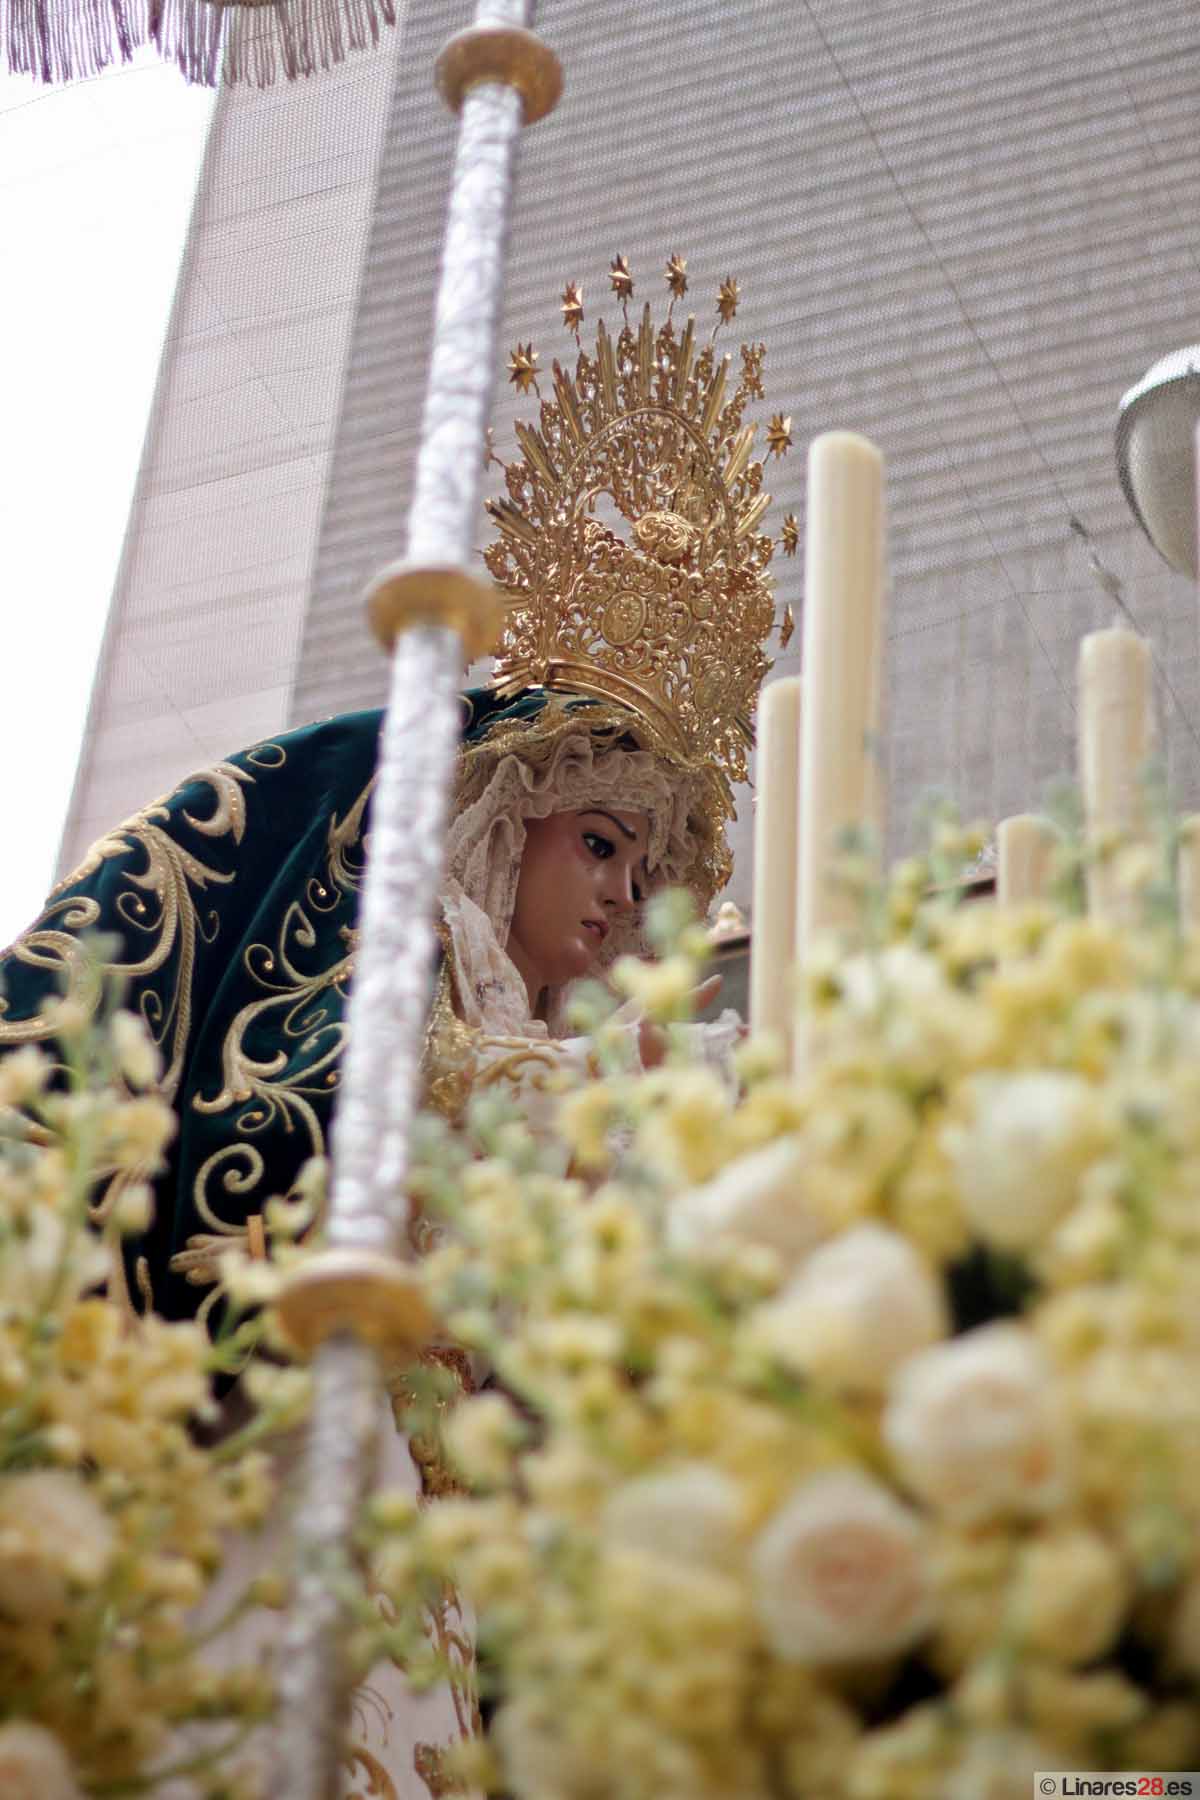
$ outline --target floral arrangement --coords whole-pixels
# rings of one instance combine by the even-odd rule
[[[290,1368],[246,1361],[261,1328],[229,1313],[230,1327],[214,1346],[199,1325],[167,1323],[104,1294],[124,1233],[144,1229],[153,1203],[149,1184],[175,1122],[156,1091],[159,1055],[139,1019],[118,1011],[89,1028],[82,1005],[64,999],[56,1016],[61,1063],[29,1044],[0,1060],[0,1791],[10,1800],[75,1800],[84,1793],[115,1797],[158,1790],[225,1800],[257,1791],[237,1753],[271,1708],[272,1690],[266,1665],[231,1666],[205,1649],[249,1608],[275,1597],[271,1577],[217,1591],[223,1556],[233,1533],[256,1529],[270,1513],[275,1488],[266,1443],[303,1410],[305,1376]],[[212,1376],[237,1367],[258,1408],[248,1426],[222,1438],[203,1429],[213,1419]]]
[[[426,1508],[382,1495],[367,1527],[377,1575],[396,1600],[393,1646],[421,1670],[421,1608],[454,1582],[475,1609],[487,1736],[461,1756],[462,1781],[536,1800],[1025,1800],[1034,1769],[1189,1768],[1200,1753],[1200,940],[1181,931],[1163,868],[1147,850],[1129,854],[1127,876],[1143,924],[1119,929],[1083,915],[1069,853],[1058,900],[1009,910],[939,894],[939,876],[972,851],[965,836],[943,826],[937,858],[907,862],[863,905],[871,941],[811,956],[797,1001],[795,1073],[770,1044],[744,1044],[735,1085],[677,1049],[660,1070],[634,1073],[590,998],[599,1077],[562,1098],[559,1144],[539,1145],[494,1096],[477,1103],[465,1138],[426,1127],[419,1193],[450,1225],[425,1274],[449,1334],[478,1352],[488,1383],[444,1418],[444,1444],[463,1491]],[[656,966],[621,966],[617,977],[673,1034],[702,970],[703,936],[664,909],[655,923],[668,952]]]

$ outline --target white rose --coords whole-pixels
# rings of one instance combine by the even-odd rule
[[[681,1195],[671,1206],[667,1220],[667,1239],[673,1249],[686,1254],[707,1250],[724,1237],[764,1247],[776,1252],[787,1271],[795,1267],[828,1233],[828,1226],[805,1202],[803,1186],[808,1154],[798,1137],[786,1137],[731,1162],[710,1181]]]
[[[667,1473],[642,1477],[625,1483],[607,1499],[603,1516],[604,1535],[611,1544],[698,1566],[734,1570],[741,1560],[740,1528],[742,1509],[738,1488],[728,1476],[710,1464],[689,1463]]]
[[[59,1469],[42,1469],[0,1477],[0,1611],[17,1618],[54,1620],[64,1613],[74,1587],[93,1587],[106,1576],[115,1550],[115,1526],[79,1478]]]
[[[1079,1076],[1049,1070],[1023,1074],[979,1076],[966,1085],[971,1111],[966,1122],[946,1127],[942,1140],[957,1178],[963,1207],[969,1223],[986,1243],[1003,1250],[1022,1251],[1040,1243],[1077,1197],[1081,1175],[1100,1150],[1104,1140],[1102,1112],[1091,1086]]]
[[[39,1725],[24,1720],[12,1720],[0,1726],[0,1794],[7,1800],[82,1800],[82,1793],[74,1778],[68,1756],[56,1737]]]
[[[880,1486],[855,1470],[835,1470],[808,1479],[767,1525],[752,1549],[751,1562],[756,1612],[772,1647],[784,1657],[816,1665],[874,1660],[907,1648],[923,1634],[930,1620],[929,1588],[922,1528],[915,1514]]]
[[[840,1387],[873,1393],[884,1390],[892,1370],[913,1353],[944,1337],[949,1326],[939,1280],[914,1248],[895,1231],[870,1223],[855,1227],[815,1251],[783,1294],[757,1310],[751,1326],[752,1336],[788,1366]]]
[[[997,1322],[917,1353],[897,1371],[883,1421],[883,1435],[909,1488],[940,1511],[962,1522],[975,1522],[1009,1511],[1039,1514],[1055,1509],[1065,1498],[1070,1445],[1065,1417],[1050,1365],[1028,1331],[1015,1324]]]

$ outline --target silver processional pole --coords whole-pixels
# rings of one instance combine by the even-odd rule
[[[313,1356],[315,1392],[296,1527],[295,1576],[281,1669],[281,1720],[272,1791],[288,1800],[330,1800],[336,1791],[348,1699],[338,1578],[348,1559],[350,1534],[374,1469],[382,1361],[414,1356],[432,1329],[406,1254],[408,1148],[435,955],[434,909],[440,880],[448,797],[459,734],[458,688],[463,663],[492,649],[500,620],[496,594],[469,573],[500,324],[515,153],[521,127],[552,110],[562,85],[557,59],[531,32],[536,0],[479,0],[473,24],[450,41],[438,60],[438,84],[460,118],[406,558],[383,572],[369,593],[372,624],[394,653],[374,798],[342,1091],[333,1137],[333,1172],[326,1250],[296,1272],[279,1301],[285,1327]]]

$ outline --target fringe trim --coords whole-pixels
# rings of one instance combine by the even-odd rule
[[[188,83],[210,86],[243,83],[265,88],[282,76],[289,81],[335,67],[353,53],[378,44],[384,27],[396,24],[396,0],[252,0],[247,4],[223,4],[218,0],[0,0],[0,55],[10,73],[27,74],[46,84],[62,84],[93,77],[112,64],[130,61],[135,49],[152,42],[165,61],[174,62]]]

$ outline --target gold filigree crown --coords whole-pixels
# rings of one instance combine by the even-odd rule
[[[615,339],[600,321],[593,354],[581,346],[573,380],[553,361],[553,399],[542,398],[538,423],[515,426],[522,458],[504,466],[507,496],[487,503],[500,532],[485,554],[488,569],[510,598],[493,684],[505,696],[529,685],[616,702],[637,716],[653,745],[685,768],[712,768],[723,786],[745,779],[757,693],[770,665],[762,647],[775,622],[772,582],[766,572],[775,546],[758,528],[771,499],[762,489],[763,463],[752,456],[757,427],[742,421],[748,401],[762,399],[763,344],[742,344],[740,375],[731,382],[731,358],[715,349],[716,331],[738,310],[738,283],[722,283],[712,338],[699,341],[694,316],[678,329],[671,315],[687,287],[686,264],[677,255],[666,265],[671,301],[665,321],[656,329],[647,303],[636,328],[628,318],[634,283],[624,257],[615,259],[609,277],[625,320]],[[510,377],[522,392],[538,387],[538,358],[531,345],[517,345],[509,361]],[[572,283],[562,296],[563,319],[580,344],[583,293]],[[767,429],[768,450],[781,456],[791,444],[790,420],[776,413]],[[789,514],[781,538],[788,554],[795,550],[795,519]]]

